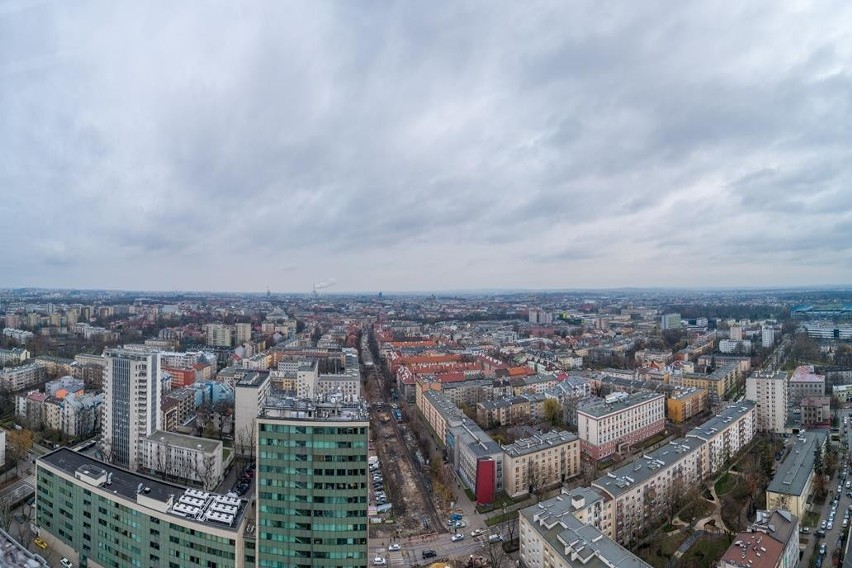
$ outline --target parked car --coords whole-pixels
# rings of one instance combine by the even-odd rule
[[[451,537],[451,541],[454,542],[460,541],[464,539],[464,535],[461,533],[456,533]]]
[[[60,565],[64,568],[73,568],[73,563],[69,560],[66,558],[62,558],[60,561]]]
[[[489,536],[489,543],[494,543],[501,542],[503,539],[501,535],[497,534],[493,534]]]
[[[38,547],[42,549],[46,549],[48,547],[47,546],[46,542],[42,539],[38,537],[34,539],[34,544]]]
[[[437,556],[437,554],[434,550],[430,549],[423,550],[422,557],[424,559],[430,558],[433,558]]]
[[[474,530],[470,533],[471,537],[477,537],[483,534],[484,532],[484,530],[480,528],[481,529],[476,529]]]

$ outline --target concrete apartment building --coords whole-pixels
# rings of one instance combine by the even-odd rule
[[[743,372],[739,363],[730,362],[718,365],[713,371],[707,374],[695,373],[689,373],[673,374],[670,379],[670,383],[675,386],[701,388],[707,390],[710,397],[711,403],[721,401],[729,391],[735,388]]]
[[[257,566],[349,567],[365,568],[369,565],[367,504],[368,496],[367,469],[369,420],[366,404],[362,402],[344,402],[340,396],[331,396],[326,400],[309,400],[294,398],[274,398],[270,395],[263,403],[257,418]]]
[[[224,476],[223,459],[223,446],[222,441],[179,434],[158,430],[143,440],[140,470],[156,477],[161,477],[184,484],[198,486],[207,491],[211,490],[220,484]]]
[[[161,424],[160,399],[161,388],[160,359],[158,353],[135,348],[105,349],[104,397],[102,418],[101,451],[109,457],[111,462],[135,472],[139,464],[142,441],[153,432],[159,429]]]
[[[519,440],[509,446],[503,446],[503,464],[504,490],[509,497],[514,498],[558,485],[580,474],[580,443],[577,436],[567,431],[559,432],[554,431]]]
[[[176,568],[199,566],[210,568],[242,567],[254,560],[253,553],[245,550],[246,500],[190,489],[134,473],[65,448],[61,448],[36,460],[36,503],[33,523],[38,527],[39,535],[57,555],[69,558],[75,566],[98,568],[133,566]]]
[[[47,369],[40,363],[33,362],[13,367],[7,367],[0,369],[0,386],[10,392],[18,392],[27,389],[31,389],[39,386],[47,380]]]
[[[231,347],[233,344],[233,330],[232,326],[221,324],[208,324],[204,326],[207,345],[215,347]]]
[[[234,396],[235,400],[234,419],[235,451],[241,455],[248,455],[253,452],[256,433],[256,423],[257,417],[270,391],[270,384],[269,373],[256,371],[252,371],[242,376],[234,385]]]
[[[592,484],[592,488],[599,490],[612,502],[616,540],[621,543],[632,543],[644,529],[660,520],[665,513],[666,504],[676,494],[680,494],[689,487],[698,483],[711,472],[704,469],[703,441],[696,438],[680,438],[669,443],[625,466],[596,479]]]
[[[666,399],[666,417],[674,423],[679,424],[684,422],[692,417],[701,413],[708,409],[709,401],[707,390],[695,388],[675,389]]]
[[[561,495],[519,511],[519,555],[521,565],[530,568],[650,568],[650,566],[611,539],[592,524],[577,519],[575,515],[575,504],[580,502]]]
[[[808,509],[807,501],[811,491],[814,474],[814,455],[816,447],[824,447],[827,437],[826,431],[814,430],[800,433],[796,436],[793,447],[784,460],[778,467],[775,474],[766,491],[766,505],[768,509],[785,509],[801,519]]]
[[[786,429],[788,402],[788,386],[786,373],[780,372],[770,375],[754,375],[746,379],[746,399],[756,403],[756,412],[757,430],[763,432],[784,433]]]
[[[577,409],[578,431],[583,453],[592,459],[597,460],[627,449],[663,431],[665,426],[665,396],[661,393],[633,393],[635,394],[615,393],[607,396],[604,400],[581,406]]]
[[[706,471],[711,472],[721,471],[754,437],[756,432],[755,403],[745,400],[724,408],[721,412],[698,427],[691,430],[686,434],[686,438],[697,438],[705,442],[702,451]]]
[[[615,539],[615,529],[613,513],[614,502],[607,497],[604,493],[592,487],[585,487],[581,486],[570,490],[563,487],[561,495],[564,499],[569,500],[568,510],[581,522],[594,526],[609,538]]]
[[[725,553],[719,563],[719,568],[796,568],[799,563],[799,518],[785,510],[774,510],[770,511],[758,510],[756,514],[756,521],[749,526],[747,531],[740,532],[734,537],[734,541]]]
[[[825,396],[825,375],[815,374],[813,365],[803,365],[796,368],[790,377],[789,382],[788,397],[791,403],[799,403],[803,397],[820,397]]]

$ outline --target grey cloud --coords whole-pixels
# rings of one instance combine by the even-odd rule
[[[301,288],[324,277],[328,261],[342,266],[335,290],[367,281],[357,267],[370,263],[375,287],[389,289],[441,288],[450,277],[454,286],[500,286],[528,273],[531,287],[561,286],[561,275],[540,266],[601,264],[586,283],[664,284],[665,271],[628,267],[639,258],[686,265],[703,260],[693,275],[696,284],[710,283],[730,265],[749,262],[749,252],[784,260],[792,275],[749,272],[755,283],[793,282],[810,260],[828,253],[818,240],[776,237],[775,226],[843,240],[844,215],[849,215],[850,48],[845,40],[851,8],[840,1],[798,11],[769,3],[605,5],[595,2],[518,4],[481,2],[382,5],[262,2],[194,5],[157,2],[129,5],[95,2],[72,8],[63,2],[17,3],[0,12],[0,199],[7,211],[0,235],[25,273],[0,277],[0,285],[61,285],[30,261],[64,262],[76,285],[124,287],[167,287],[203,287],[213,277],[226,288]],[[252,282],[223,272],[222,267],[264,267]],[[415,277],[386,260],[389,255],[403,266],[442,266]],[[839,263],[831,278],[850,280],[849,265]],[[489,264],[489,271],[463,271],[474,261]],[[32,244],[35,225],[42,240],[65,248]],[[100,268],[94,258],[111,257],[112,269]],[[755,247],[747,246],[763,231],[770,233]]]

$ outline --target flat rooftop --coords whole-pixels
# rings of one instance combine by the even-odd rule
[[[584,405],[578,408],[578,412],[598,418],[623,411],[638,405],[643,404],[655,399],[660,399],[664,401],[664,395],[659,393],[637,392],[609,403],[604,400]]]
[[[347,421],[368,421],[368,406],[363,399],[347,400],[345,396],[334,393],[318,400],[288,396],[278,392],[270,394],[266,399],[258,414],[259,418],[316,421],[328,421],[332,422]]]
[[[269,376],[268,372],[252,371],[246,374],[236,382],[236,387],[253,388],[259,388]]]
[[[78,479],[81,486],[91,485],[86,481],[79,478],[78,472],[92,479],[109,479],[109,484],[97,483],[92,484],[112,493],[115,499],[126,501],[126,505],[133,509],[146,508],[158,513],[163,511],[145,505],[146,500],[157,502],[157,507],[167,511],[165,514],[184,519],[206,526],[237,532],[246,508],[247,502],[241,499],[213,493],[206,493],[206,503],[212,508],[214,502],[232,503],[238,501],[230,524],[204,519],[200,510],[198,518],[176,512],[175,508],[187,494],[195,498],[202,492],[135,473],[63,447],[47,454],[36,460],[39,466],[45,465]],[[139,492],[140,485],[144,491]]]
[[[607,492],[614,498],[634,489],[690,453],[699,451],[705,442],[696,438],[678,438],[650,453],[634,459],[631,463],[598,478],[592,483],[593,487]]]
[[[170,446],[189,449],[199,449],[207,453],[212,453],[222,446],[222,442],[205,438],[198,437],[160,430],[157,430],[148,436],[147,439],[156,442],[162,442],[166,443]]]

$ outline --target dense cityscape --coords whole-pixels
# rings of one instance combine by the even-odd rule
[[[0,388],[4,447],[0,513],[7,566],[425,566],[432,562],[456,566],[811,566],[846,558],[852,489],[846,479],[848,464],[847,421],[852,393],[852,301],[843,289],[723,291],[674,290],[590,291],[477,295],[347,295],[318,290],[300,296],[9,289],[1,291]]]

